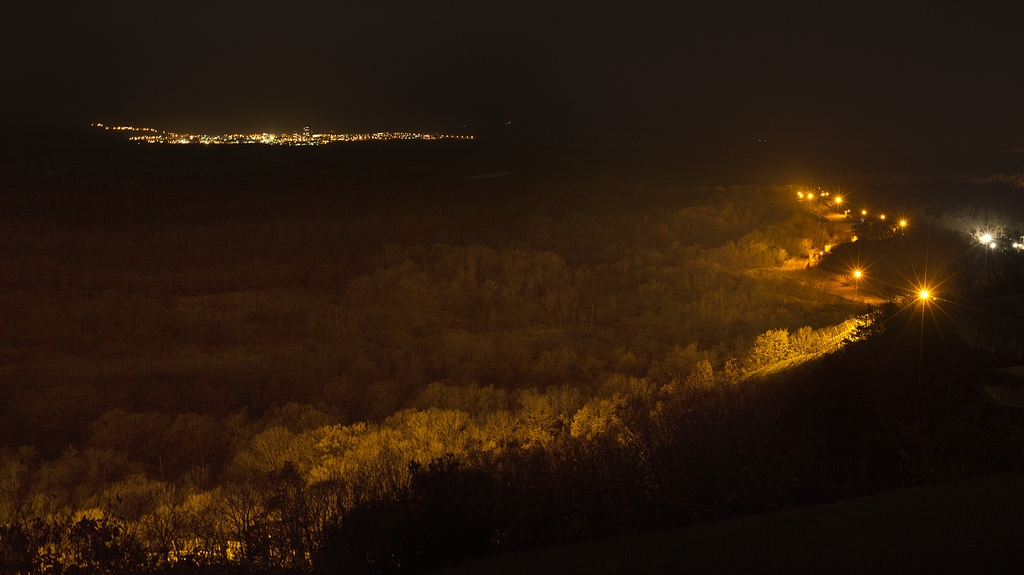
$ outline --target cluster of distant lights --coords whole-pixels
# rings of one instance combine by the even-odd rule
[[[307,127],[301,132],[277,134],[272,133],[207,135],[203,134],[182,134],[157,130],[153,128],[128,126],[109,126],[99,123],[95,123],[91,126],[107,130],[133,133],[128,139],[136,142],[170,144],[203,144],[207,145],[228,144],[254,144],[300,146],[322,145],[337,142],[380,141],[385,140],[475,140],[474,135],[458,135],[435,133],[403,132],[351,133],[311,133]]]
[[[839,195],[832,196],[830,192],[825,191],[813,192],[809,192],[797,191],[798,199],[805,200],[813,200],[816,198],[827,198],[832,197],[832,202],[837,206],[841,206],[845,199]],[[902,217],[897,223],[898,227],[904,229],[908,227],[909,221]],[[868,209],[862,209],[860,213],[863,219],[868,216]],[[886,214],[879,214],[879,220],[886,220]]]
[[[811,200],[820,199],[827,203],[832,202],[838,207],[843,204],[844,198],[839,195],[832,196],[830,192],[824,191],[820,191],[796,192],[799,200]],[[996,249],[999,245],[997,239],[992,233],[986,232],[975,233],[975,238],[984,246],[990,249]],[[916,293],[917,299],[923,303],[935,300],[935,296],[930,289],[921,286]],[[859,283],[866,276],[862,269],[855,269],[850,271],[852,279]],[[909,220],[902,218],[897,221],[898,229],[905,230],[909,225]],[[1024,236],[1020,242],[1012,242],[1012,248],[1019,250],[1024,250]],[[863,219],[868,216],[868,209],[861,209],[860,214]],[[877,218],[881,221],[886,220],[886,214],[880,214]],[[819,252],[820,256],[829,251],[830,246],[825,246],[825,251]],[[856,241],[855,235],[852,241]]]
[[[985,232],[976,233],[976,239],[983,245],[991,249],[994,249],[998,247],[998,238],[995,238],[992,233]],[[1021,242],[1012,242],[1011,245],[1012,248],[1020,250],[1024,249],[1024,237]]]
[[[976,237],[981,244],[986,246],[989,248],[994,249],[998,247],[997,239],[991,233],[981,232],[976,235]],[[1024,243],[1020,242],[1012,242],[1011,246],[1015,249],[1024,249]],[[1024,241],[1023,237],[1021,241]]]
[[[824,199],[828,202],[827,198],[832,197],[832,201],[837,207],[842,205],[844,200],[842,196],[838,195],[833,197],[830,192],[825,191],[811,192],[798,191],[797,193],[799,200],[805,200]],[[935,298],[930,289],[922,287],[918,289],[916,294],[919,301],[923,303],[927,303]],[[851,270],[851,277],[858,283],[865,278],[864,270],[858,269]],[[990,234],[985,234],[981,237],[982,243],[988,244],[992,248],[997,247]],[[900,218],[897,223],[898,228],[904,230],[909,226],[909,221],[905,218]],[[862,209],[860,212],[862,218],[868,217],[868,209]],[[830,251],[831,245],[826,245],[824,252],[818,252],[821,256],[826,252]],[[880,214],[878,217],[880,221],[886,220],[886,214]],[[1020,244],[1015,243],[1014,248],[1024,249],[1024,244]],[[856,241],[855,235],[852,241]]]
[[[993,249],[999,247],[995,237],[990,233],[977,233],[976,238],[984,245]],[[816,198],[826,198],[831,196],[830,192],[803,192],[801,191],[797,193],[799,199],[804,200],[812,200]],[[910,223],[906,218],[902,218],[897,222],[897,226],[902,229],[906,229]],[[832,201],[836,206],[842,205],[844,200],[842,196],[836,195]],[[1021,242],[1013,242],[1012,247],[1016,249],[1024,249],[1024,237]],[[862,218],[866,218],[868,214],[868,209],[862,209],[860,213]],[[886,220],[886,214],[879,214],[879,220]]]

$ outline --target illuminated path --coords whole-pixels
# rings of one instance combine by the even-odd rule
[[[810,272],[819,274],[819,278],[829,287],[825,291],[849,300],[871,305],[879,305],[886,302],[886,300],[857,285],[859,279],[852,277],[843,277],[827,272],[823,273],[813,268]],[[844,215],[833,211],[830,207],[815,203],[807,203],[811,210],[834,224],[841,226],[840,241],[833,246],[833,248],[851,243],[853,236],[853,222]]]
[[[762,377],[778,373],[798,366],[822,356],[836,351],[848,342],[859,327],[870,325],[871,319],[869,315],[865,315],[849,319],[842,323],[831,327],[831,333],[827,339],[818,344],[817,348],[809,353],[789,357],[783,360],[764,367],[756,371],[746,374],[743,379]]]

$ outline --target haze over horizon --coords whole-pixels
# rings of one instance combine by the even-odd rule
[[[340,132],[431,129],[496,134],[514,130],[519,136],[552,140],[580,138],[690,138],[710,135],[733,138],[941,138],[1019,144],[1024,127],[1016,99],[1024,86],[1019,13],[981,7],[826,6],[817,4],[770,6],[742,2],[723,6],[628,6],[611,3],[476,3],[467,1],[354,3],[309,1],[279,5],[267,1],[203,3],[161,1],[141,4],[121,1],[74,5],[13,0],[0,7],[0,71],[8,88],[0,96],[0,124],[80,125],[96,122],[150,126],[182,132],[289,131],[305,125]]]

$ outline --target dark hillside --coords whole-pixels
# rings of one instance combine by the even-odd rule
[[[468,144],[391,143],[313,148],[131,146],[115,141],[70,141],[58,145],[6,141],[0,201],[0,466],[7,480],[0,491],[0,558],[146,572],[195,564],[203,569],[407,571],[437,567],[475,555],[710,521],[1019,468],[1019,420],[987,404],[973,386],[985,365],[954,337],[943,308],[954,299],[1014,288],[1013,254],[979,260],[965,238],[918,222],[903,236],[836,246],[816,269],[806,270],[808,248],[837,243],[842,227],[797,198],[796,186],[724,185],[784,177],[786,149],[733,148],[672,153],[644,148],[524,149]],[[865,288],[902,296],[920,281],[935,281],[936,299],[873,310],[835,294],[831,278],[858,261],[865,264]],[[94,558],[93,545],[117,551]]]

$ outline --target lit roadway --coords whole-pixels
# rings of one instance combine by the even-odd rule
[[[843,210],[847,209],[848,202],[840,196],[830,200],[809,193],[804,196],[798,196],[801,200],[820,216],[841,227],[840,238],[836,245],[848,243],[853,236],[853,222],[847,218]],[[883,303],[885,300],[874,295],[861,287],[866,287],[870,280],[870,276],[865,270],[851,269],[849,277],[844,280],[827,275],[824,280],[828,283],[830,292],[850,300],[875,305]],[[867,217],[869,213],[867,209],[860,209],[860,217]],[[904,230],[908,225],[906,220],[901,220],[898,225]],[[815,250],[824,251],[824,246],[815,246]],[[879,214],[877,218],[884,220],[886,216]]]

